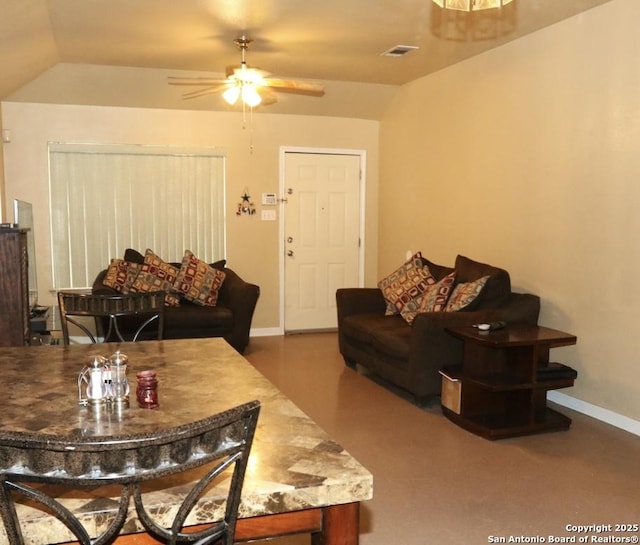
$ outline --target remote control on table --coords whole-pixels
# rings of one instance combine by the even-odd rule
[[[504,328],[507,324],[503,321],[498,321],[496,322],[476,324],[473,326],[475,327],[482,331],[495,330]]]

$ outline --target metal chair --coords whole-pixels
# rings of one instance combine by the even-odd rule
[[[88,336],[92,343],[98,342],[95,335],[79,319],[83,317],[94,317],[96,324],[96,331],[106,330],[104,334],[104,341],[118,340],[122,342],[129,340],[136,342],[143,331],[153,322],[157,321],[157,334],[153,338],[162,339],[164,323],[164,307],[165,291],[136,293],[109,295],[73,292],[58,292],[58,301],[64,345],[70,344],[69,323],[77,327]],[[118,320],[124,320],[128,323],[124,331],[133,331],[126,339]]]
[[[10,545],[23,545],[24,541],[14,502],[14,496],[23,496],[32,504],[36,504],[62,522],[82,545],[101,545],[111,543],[120,532],[126,521],[131,496],[133,496],[138,519],[150,535],[166,543],[185,543],[233,545],[242,487],[260,409],[260,401],[252,401],[194,423],[167,429],[159,432],[128,436],[86,437],[68,440],[36,435],[20,437],[19,446],[10,450],[12,459],[3,464],[7,469],[0,471],[0,510]],[[63,490],[87,487],[120,485],[120,499],[104,533],[92,538],[79,519],[56,498],[46,494],[50,488],[41,484],[62,486]],[[196,468],[207,464],[212,465],[189,491],[182,491],[181,504],[170,527],[159,524],[145,507],[141,484]],[[228,483],[224,514],[218,522],[194,532],[184,532],[185,521],[208,486],[224,472],[224,476],[215,487]],[[228,470],[233,472],[226,480]]]

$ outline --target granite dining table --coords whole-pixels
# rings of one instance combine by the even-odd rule
[[[193,422],[257,398],[262,405],[243,489],[236,540],[246,541],[296,533],[310,533],[313,545],[356,545],[359,541],[359,504],[373,497],[373,476],[363,466],[222,339],[209,338],[87,345],[18,347],[0,348],[0,472],[11,463],[9,438],[21,433],[26,437],[105,437],[152,431]],[[139,408],[133,394],[128,407],[107,406],[99,410],[78,404],[78,375],[89,358],[99,355],[108,357],[118,349],[129,357],[128,376],[134,390],[136,372],[152,369],[157,372],[159,407],[155,409]],[[99,534],[115,508],[109,489],[74,488],[65,492],[61,501],[89,527]],[[24,502],[17,507],[25,543],[31,545],[73,542],[73,536],[56,518]],[[170,512],[193,473],[169,477],[162,485],[146,492],[145,500],[157,503],[159,512]],[[214,487],[190,516],[188,523],[195,527],[219,519]],[[115,543],[119,545],[154,543],[137,520],[133,509],[122,533]],[[0,543],[8,543],[4,528],[0,526]]]

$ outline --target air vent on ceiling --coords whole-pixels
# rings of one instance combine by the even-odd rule
[[[412,51],[420,48],[417,46],[401,45],[397,45],[382,53],[381,56],[395,57],[399,57],[403,56]]]

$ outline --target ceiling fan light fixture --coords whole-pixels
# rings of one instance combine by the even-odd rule
[[[201,88],[183,94],[183,98],[188,99],[198,98],[211,94],[218,94],[230,107],[240,103],[244,114],[246,106],[253,108],[260,105],[269,105],[277,102],[273,91],[320,97],[324,95],[323,86],[317,83],[269,77],[269,72],[249,66],[246,61],[246,51],[252,41],[245,36],[242,36],[233,41],[241,52],[241,62],[239,66],[227,66],[225,79],[198,77],[190,77],[182,78],[169,76],[171,85],[183,85],[201,87]]]
[[[231,106],[235,105],[240,96],[240,86],[235,85],[225,90],[222,94],[223,99]]]
[[[252,84],[243,84],[241,92],[241,97],[243,102],[252,108],[258,106],[262,101],[262,99],[256,88],[256,86]]]
[[[252,68],[247,67],[246,64],[242,64],[240,70],[230,77],[244,84],[249,84],[258,86],[264,84],[264,79],[262,75],[259,70]]]
[[[450,9],[469,12],[495,8],[500,8],[512,2],[514,0],[433,0],[433,2],[441,8]]]

